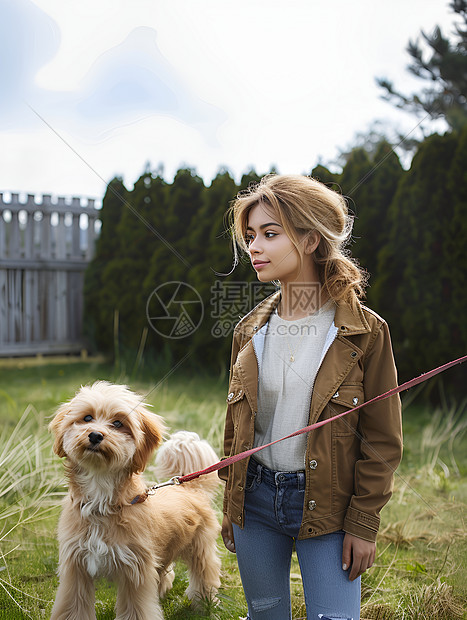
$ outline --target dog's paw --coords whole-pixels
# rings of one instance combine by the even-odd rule
[[[214,589],[209,593],[202,595],[198,592],[194,592],[189,586],[185,593],[190,600],[191,605],[196,611],[205,613],[211,608],[217,606],[220,602],[216,595],[218,589]]]
[[[159,591],[159,596],[163,598],[172,587],[175,576],[174,570],[174,566],[172,563],[169,567],[160,574]]]

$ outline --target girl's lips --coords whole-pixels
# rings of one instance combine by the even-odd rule
[[[253,266],[256,270],[261,268],[264,267],[269,264],[269,261],[255,261],[253,264]]]

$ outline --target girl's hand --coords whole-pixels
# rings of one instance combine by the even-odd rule
[[[362,574],[373,565],[375,559],[376,543],[364,540],[346,532],[343,543],[342,564],[343,570],[348,570],[350,566],[349,580],[352,581]]]
[[[233,529],[232,524],[229,518],[225,515],[224,515],[222,524],[221,533],[225,547],[231,552],[236,553],[234,540]]]

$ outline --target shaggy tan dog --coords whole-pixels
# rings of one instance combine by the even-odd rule
[[[172,585],[174,576],[172,564],[176,558],[182,558],[188,566],[189,580],[187,595],[192,600],[214,597],[220,583],[220,561],[217,553],[216,540],[220,527],[210,503],[218,482],[217,474],[211,474],[181,485],[161,488],[141,503],[130,504],[137,495],[144,495],[146,485],[141,475],[154,451],[161,442],[165,428],[161,418],[147,410],[140,398],[125,386],[99,382],[81,388],[73,399],[60,407],[49,426],[55,437],[54,450],[60,457],[64,457],[69,486],[58,528],[60,552],[59,567],[60,583],[50,620],[95,620],[94,579],[101,576],[116,581],[118,586],[116,613],[117,620],[163,620],[163,614],[159,599]],[[219,460],[211,447],[194,433],[179,432],[159,449],[157,461],[158,470],[162,476],[181,475],[202,469]]]

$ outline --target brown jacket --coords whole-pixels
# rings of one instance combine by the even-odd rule
[[[366,540],[374,541],[379,525],[379,513],[392,494],[393,474],[401,459],[402,441],[400,398],[396,395],[354,412],[308,433],[306,456],[306,484],[304,509],[299,538],[313,537],[341,529]],[[389,390],[398,384],[388,327],[384,320],[368,308],[361,306],[354,312],[349,305],[342,303],[337,306],[334,323],[338,331],[324,358],[314,383],[309,416],[309,424],[331,417]],[[233,455],[253,447],[255,419],[257,408],[258,367],[252,338],[267,321],[280,300],[280,291],[263,301],[240,321],[234,329],[224,444],[225,456]],[[224,511],[233,522],[243,528],[244,514],[244,491],[248,458],[220,471],[220,477],[226,480]]]

